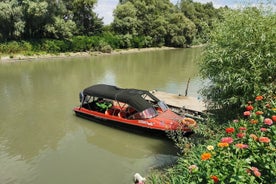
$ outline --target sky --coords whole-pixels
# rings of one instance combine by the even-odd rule
[[[120,0],[98,0],[97,6],[95,8],[95,12],[98,14],[99,18],[103,18],[103,21],[105,25],[106,25],[110,24],[113,20],[113,11],[116,7],[119,1]],[[227,6],[233,8],[238,6],[237,3],[238,0],[194,0],[194,2],[199,2],[204,4],[208,2],[212,2],[215,8]],[[175,4],[180,0],[169,0],[174,4]]]

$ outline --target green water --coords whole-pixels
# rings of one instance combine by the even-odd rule
[[[120,87],[145,89],[150,90],[155,89],[170,92],[184,94],[188,79],[191,78],[188,95],[198,96],[197,92],[202,84],[197,76],[198,70],[197,63],[202,49],[196,49],[181,49],[145,52],[139,53],[104,56],[35,60],[0,64],[0,184],[59,184],[63,183],[70,184],[80,183],[85,184],[105,184],[110,183],[127,184],[131,183],[133,174],[138,172],[145,176],[149,170],[173,162],[176,157],[176,150],[171,142],[161,138],[148,136],[110,127],[76,117],[71,109],[78,104],[78,92],[84,88],[97,83],[104,83],[116,85]]]

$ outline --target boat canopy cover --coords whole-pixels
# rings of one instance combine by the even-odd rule
[[[83,90],[83,94],[85,95],[98,97],[107,98],[113,100],[115,100],[129,104],[131,106],[140,112],[153,106],[150,103],[142,97],[146,95],[147,95],[157,102],[161,101],[153,95],[148,91],[144,90],[132,89],[127,89],[119,88],[115,86],[103,84],[98,84],[89,87]]]

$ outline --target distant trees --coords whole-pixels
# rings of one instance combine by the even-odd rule
[[[5,0],[0,2],[0,41],[5,41],[21,39],[53,38],[58,39],[63,39],[71,37],[74,35],[93,35],[102,33],[103,23],[101,18],[98,18],[97,14],[93,12],[93,9],[98,0],[75,0],[71,1],[59,0],[54,1],[48,0]]]
[[[191,1],[193,0],[183,0],[178,4],[179,8],[184,15],[195,24],[196,28],[196,34],[195,38],[197,42],[204,43],[208,41],[208,35],[212,29],[213,24],[215,20],[220,20],[223,18],[222,15],[223,9],[228,9],[228,7],[217,9],[214,8],[212,2],[206,3],[207,4],[203,4],[196,2]]]
[[[114,11],[114,20],[112,24],[112,28],[116,34],[129,34],[135,36],[146,36],[150,40],[152,45],[157,45],[161,46],[164,45],[171,46],[184,47],[192,43],[193,38],[196,32],[194,23],[191,21],[181,13],[178,10],[169,0],[158,0],[160,1],[152,0],[126,0],[121,2]]]
[[[70,48],[75,51],[79,48],[79,52],[86,48],[89,50],[109,50],[119,48],[137,48],[159,46],[188,47],[193,44],[203,43],[207,41],[213,20],[218,19],[220,10],[215,9],[211,2],[204,5],[199,3],[195,3],[191,0],[181,0],[177,5],[173,5],[169,0],[119,0],[118,5],[114,11],[114,21],[109,25],[104,26],[102,19],[93,10],[98,0],[74,0],[70,1],[62,0],[2,0],[0,3],[0,43],[3,43],[0,48],[0,52],[7,50],[11,51],[21,48],[14,45],[20,45],[23,43],[11,44],[5,44],[5,42],[25,40],[24,45],[28,42],[28,47],[22,47],[24,51],[26,49],[36,50],[43,49],[47,52],[71,51]],[[45,39],[51,39],[46,42]],[[79,37],[81,40],[77,41]]]

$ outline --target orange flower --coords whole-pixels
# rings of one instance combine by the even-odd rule
[[[250,121],[251,124],[257,124],[258,122],[258,120],[252,119]]]
[[[229,127],[225,129],[226,133],[232,133],[236,130],[232,127]]]
[[[254,134],[250,134],[250,136],[249,137],[256,141],[258,140],[258,137]]]
[[[260,95],[256,97],[255,100],[258,101],[263,100],[263,96]]]
[[[235,145],[235,147],[241,149],[248,148],[248,145],[240,143],[239,143]]]
[[[251,167],[251,171],[253,172],[256,177],[260,177],[261,175],[261,174],[258,169],[259,168],[253,167]]]
[[[265,143],[269,143],[270,141],[271,140],[267,137],[260,137],[259,140],[259,142]]]
[[[228,147],[229,145],[229,143],[225,142],[220,142],[220,144],[219,142],[217,146],[220,147]]]
[[[258,115],[262,115],[264,113],[261,111],[256,111],[255,114]]]
[[[201,160],[205,160],[203,161],[210,159],[211,158],[211,154],[209,153],[203,153],[201,156]]]
[[[214,176],[209,177],[212,179],[213,179],[214,183],[215,183],[219,182],[219,178],[218,177],[213,175]]]

